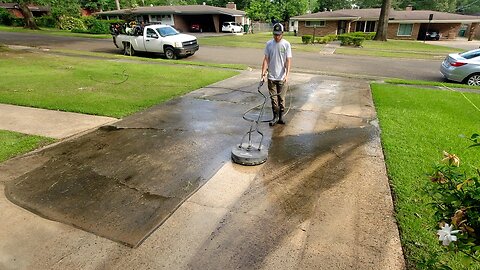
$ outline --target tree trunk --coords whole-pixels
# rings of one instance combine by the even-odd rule
[[[34,18],[32,13],[28,7],[26,3],[21,3],[20,6],[21,11],[23,16],[24,16],[24,28],[35,29],[33,30],[38,30],[40,29],[37,25]]]
[[[117,10],[120,10],[120,5],[119,0],[115,0]]]
[[[391,5],[391,0],[383,0],[381,11],[379,19],[379,23],[378,23],[376,35],[375,34],[374,40],[381,41],[387,41],[387,33],[389,18],[389,13]]]

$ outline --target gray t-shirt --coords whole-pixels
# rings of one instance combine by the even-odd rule
[[[284,79],[286,71],[285,62],[286,64],[287,58],[292,58],[291,46],[289,42],[282,38],[278,43],[273,39],[266,43],[264,55],[268,57],[269,61],[268,66],[268,79],[273,80],[280,81]]]

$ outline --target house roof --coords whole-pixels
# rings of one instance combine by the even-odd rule
[[[129,9],[125,9],[109,11],[94,13],[100,15],[121,15],[125,14],[148,15],[166,15],[170,14],[187,15],[216,14],[228,15],[233,16],[245,16],[246,13],[244,11],[227,8],[217,7],[206,5],[181,5],[177,6],[162,6],[144,7],[140,7]]]
[[[391,9],[389,15],[390,22],[397,21],[404,22],[408,21],[423,22],[429,22],[429,14],[433,14],[433,20],[430,22],[480,22],[480,17],[441,12],[428,10],[398,11]],[[290,19],[299,20],[350,20],[348,19],[355,20],[359,19],[366,20],[378,20],[381,9],[377,8],[378,9],[347,9],[332,11],[328,11],[302,15],[293,17]]]
[[[51,10],[49,6],[44,6],[28,5],[29,8],[33,13],[34,11],[39,12],[50,12],[50,10]],[[19,4],[17,3],[0,3],[0,8],[11,9],[20,9]]]

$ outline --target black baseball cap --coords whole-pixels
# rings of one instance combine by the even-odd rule
[[[276,23],[275,25],[274,23],[273,30],[273,34],[275,35],[279,35],[283,34],[284,30],[284,28],[282,24],[278,23]]]

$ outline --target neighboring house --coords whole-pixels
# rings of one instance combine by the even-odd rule
[[[94,13],[99,17],[108,19],[119,18],[121,19],[127,15],[134,16],[136,21],[150,23],[154,23],[169,24],[182,31],[189,31],[192,25],[199,24],[203,32],[220,32],[221,26],[224,22],[235,22],[243,25],[249,23],[248,19],[245,17],[246,13],[240,10],[236,10],[236,4],[229,2],[226,8],[217,7],[206,5],[193,5],[171,6],[162,6],[140,7],[135,8],[109,11]]]
[[[410,6],[407,9],[402,11],[390,10],[387,34],[389,39],[396,39],[423,40],[427,31],[436,31],[440,33],[442,39],[452,39],[456,38],[462,25],[470,25],[466,32],[466,36],[471,38],[480,21],[480,17],[425,10],[413,10]],[[328,11],[292,17],[290,20],[290,31],[296,30],[299,35],[314,34],[318,36],[322,36],[330,34],[339,34],[351,32],[375,32],[377,27],[381,9],[349,9],[332,11]]]
[[[4,8],[5,9],[13,15],[14,17],[19,18],[23,18],[23,15],[21,11],[20,7],[18,3],[0,3],[0,8]],[[40,6],[30,5],[28,6],[34,17],[41,17],[41,16],[50,14],[50,7],[46,6]]]

